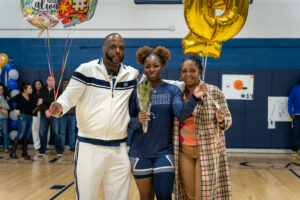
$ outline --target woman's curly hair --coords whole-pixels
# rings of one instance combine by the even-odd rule
[[[136,54],[137,58],[137,63],[140,65],[144,65],[145,60],[149,55],[153,54],[159,57],[162,65],[163,67],[167,66],[167,63],[170,58],[170,51],[164,47],[160,46],[158,46],[153,52],[153,49],[148,46],[144,46],[144,47],[139,48]]]

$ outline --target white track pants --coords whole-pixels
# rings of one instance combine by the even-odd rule
[[[39,133],[40,125],[40,121],[41,113],[39,110],[37,113],[37,116],[33,116],[32,127],[32,133],[33,143],[35,150],[37,150],[41,147]],[[47,146],[48,148],[48,144],[50,139],[50,127],[49,127],[47,135]]]
[[[36,150],[40,148],[41,145],[40,144],[39,130],[40,126],[40,117],[41,115],[40,110],[37,114],[37,116],[33,116],[32,127],[32,135],[34,147]]]
[[[77,200],[97,200],[100,187],[101,182],[102,184],[106,200],[127,200],[128,198],[130,183],[130,164],[126,147],[126,143],[123,143],[119,146],[101,146],[77,141],[76,148],[74,167],[74,173],[76,185]]]

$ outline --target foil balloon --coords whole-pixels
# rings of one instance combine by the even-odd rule
[[[43,30],[52,28],[57,25],[59,21],[57,17],[57,0],[21,0],[21,7],[24,17],[28,22],[34,26]]]
[[[218,9],[222,10],[226,8],[226,0],[212,0],[212,5],[213,9]]]
[[[90,0],[88,13],[87,14],[87,20],[90,20],[94,15],[96,8],[96,6],[98,2],[98,0]]]
[[[216,21],[214,17],[214,11],[212,7],[212,4],[210,0],[186,0],[184,6],[184,14],[187,25],[190,30],[195,34],[200,37],[207,39],[211,39],[214,34],[215,30]]]
[[[69,0],[58,0],[58,18],[60,19],[64,19],[72,16],[76,14],[76,11],[72,9],[72,2]]]
[[[54,19],[46,13],[40,13],[36,15],[29,15],[24,18],[32,25],[38,28],[43,30],[48,29],[50,29],[56,26],[59,22],[58,20]]]
[[[236,35],[243,27],[245,23],[247,17],[249,5],[249,0],[186,0],[185,3],[184,12],[186,22],[191,33],[184,39],[182,43],[184,50],[193,49],[193,52],[196,52],[198,48],[198,55],[204,55],[208,54],[208,56],[219,57],[221,51],[221,47],[220,43],[229,39]],[[222,15],[218,16],[215,14],[217,9],[225,9]],[[195,47],[191,46],[193,44],[192,39],[195,39],[194,43]],[[204,52],[205,49],[209,52]]]
[[[97,0],[59,0],[58,3],[58,18],[61,19],[64,26],[65,27],[73,26],[89,20],[93,17],[97,3]]]
[[[54,18],[58,17],[57,16],[57,0],[21,0],[21,5],[24,10],[31,14],[36,14],[45,12],[52,16]]]
[[[6,54],[2,53],[0,55],[0,66],[1,68],[5,66],[6,66],[6,65],[8,62],[8,56]]]
[[[187,54],[194,55],[198,55],[202,57],[206,56],[213,57],[220,57],[220,53],[222,48],[222,43],[217,41],[213,41],[202,38],[199,37],[190,31],[189,33],[184,39],[182,43],[184,53]]]
[[[240,32],[244,25],[246,21],[248,13],[249,3],[250,5],[249,0],[242,0],[244,1],[236,0],[227,0],[225,9],[224,13],[220,16],[216,16],[216,27],[217,27],[212,39],[214,40],[221,41],[226,41],[233,37]]]

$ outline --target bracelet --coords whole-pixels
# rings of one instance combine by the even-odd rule
[[[222,122],[217,122],[221,125],[225,125],[225,118]]]
[[[225,119],[224,117],[223,121],[220,122],[217,120],[218,123],[222,123],[226,120]]]

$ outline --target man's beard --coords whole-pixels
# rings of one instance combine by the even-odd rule
[[[118,65],[119,64],[122,62],[124,58],[124,55],[122,58],[121,56],[120,63],[117,63],[113,62],[113,58],[110,56],[105,52],[104,55],[105,57],[110,63]]]

